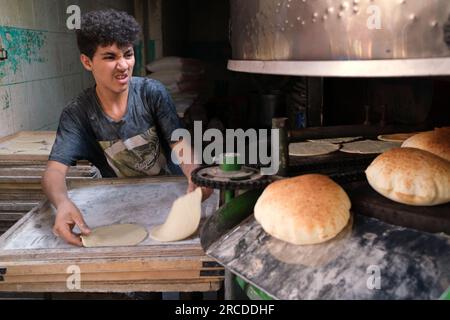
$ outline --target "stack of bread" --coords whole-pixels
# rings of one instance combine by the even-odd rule
[[[369,183],[378,193],[392,200],[403,204],[419,206],[431,206],[443,204],[450,202],[450,128],[440,128],[435,130],[417,134],[409,138],[403,143],[401,148],[392,149],[382,154],[376,158],[366,171],[366,175]]]

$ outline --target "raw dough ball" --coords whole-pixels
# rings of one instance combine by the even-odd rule
[[[302,143],[293,143],[289,145],[289,154],[292,156],[315,156],[328,154],[339,150],[340,146],[330,143],[322,142],[324,143],[310,142],[304,142]]]
[[[392,142],[379,141],[369,140],[365,140],[363,141],[359,141],[346,144],[343,147],[340,151],[348,153],[363,154],[373,154],[382,153],[391,149],[395,148],[400,147],[400,143]]]

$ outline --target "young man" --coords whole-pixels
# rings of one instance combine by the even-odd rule
[[[82,17],[82,29],[77,31],[77,40],[83,66],[92,73],[96,84],[93,88],[85,90],[64,109],[61,116],[56,140],[43,179],[43,190],[57,210],[54,228],[54,233],[73,245],[82,246],[80,237],[71,231],[76,224],[84,235],[91,233],[80,211],[68,197],[65,179],[69,167],[75,164],[77,160],[88,160],[99,169],[103,177],[117,177],[148,176],[174,172],[178,167],[170,163],[170,149],[176,146],[171,140],[171,133],[182,126],[172,101],[166,90],[159,82],[144,78],[132,78],[135,61],[133,45],[138,38],[140,28],[135,19],[126,13],[113,10],[89,12]],[[195,166],[191,164],[181,164],[181,168],[189,182],[189,192],[195,189],[190,179],[190,175]],[[203,189],[204,197],[211,195],[211,190]]]

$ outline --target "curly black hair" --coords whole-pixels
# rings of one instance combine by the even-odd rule
[[[136,44],[141,29],[135,18],[125,12],[117,11],[113,9],[92,11],[83,15],[81,19],[81,29],[76,31],[78,47],[81,53],[92,59],[96,51],[99,46],[107,46],[115,44],[121,48]]]

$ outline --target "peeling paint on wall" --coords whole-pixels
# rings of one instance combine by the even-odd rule
[[[0,137],[11,134],[20,130],[56,130],[62,108],[85,88],[93,85],[92,76],[85,71],[80,63],[75,34],[67,29],[65,22],[67,1],[55,0],[0,0],[0,34],[2,47],[8,50],[8,59],[0,62]],[[113,7],[122,11],[132,12],[132,1],[126,0],[74,0],[73,3],[81,6],[83,12],[98,9]]]
[[[45,45],[46,39],[45,32],[11,27],[0,26],[0,36],[2,40],[3,47],[8,51],[8,59],[4,61],[0,62],[0,80],[9,74],[13,73],[13,74],[17,73],[21,64],[26,63],[30,64],[33,63],[44,63],[47,59],[41,51],[41,48]]]

